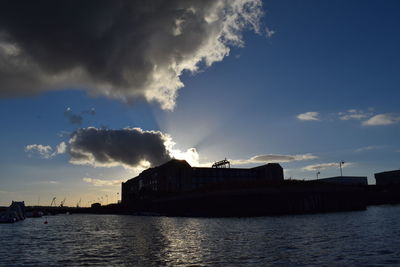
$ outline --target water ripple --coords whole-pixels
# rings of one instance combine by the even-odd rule
[[[306,265],[310,266],[331,265],[337,266],[354,265],[400,265],[400,255],[400,210],[399,206],[372,207],[363,212],[355,212],[307,215],[249,218],[187,218],[98,215],[63,215],[48,217],[49,224],[43,224],[43,219],[29,219],[13,224],[0,224],[0,235],[2,239],[0,247],[0,266],[221,266]]]

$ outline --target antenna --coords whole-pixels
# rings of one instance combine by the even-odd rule
[[[342,165],[346,162],[342,161],[340,162],[339,163],[339,164],[341,176],[343,176],[342,169]]]

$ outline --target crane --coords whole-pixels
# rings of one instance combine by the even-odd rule
[[[50,207],[52,207],[54,203],[54,206],[56,206],[56,202],[54,201],[56,201],[56,197],[53,197],[52,201],[50,205]]]
[[[65,197],[61,202],[60,205],[60,207],[63,207],[65,203],[66,199]]]
[[[81,203],[81,197],[76,206],[78,209],[79,207],[79,206]]]

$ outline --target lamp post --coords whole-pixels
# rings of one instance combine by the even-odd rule
[[[342,161],[340,162],[339,163],[339,164],[341,176],[343,176],[342,171],[342,165],[346,162]]]
[[[317,171],[316,174],[317,180],[318,180],[320,172],[321,171]]]

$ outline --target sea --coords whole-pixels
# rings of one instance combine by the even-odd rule
[[[120,215],[97,215],[85,214],[59,215],[40,218],[31,218],[12,224],[0,224],[0,266],[355,266],[367,266],[400,265],[400,205],[386,205],[368,207],[367,211],[362,211],[301,215],[239,218],[200,218]],[[43,224],[46,219],[49,224]]]

